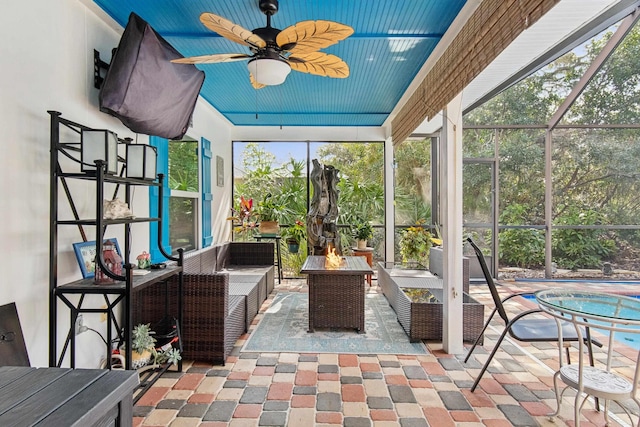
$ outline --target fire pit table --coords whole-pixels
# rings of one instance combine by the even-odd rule
[[[361,333],[365,331],[364,291],[365,287],[365,275],[374,273],[363,257],[346,256],[341,258],[340,266],[327,266],[325,256],[308,256],[300,272],[308,275],[307,280],[309,291],[309,332],[314,332],[314,328],[352,328]]]

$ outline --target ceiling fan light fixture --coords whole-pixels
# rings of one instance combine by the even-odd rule
[[[264,85],[278,85],[283,83],[286,79],[291,70],[290,65],[285,61],[280,59],[264,58],[256,58],[249,61],[248,66],[249,71],[257,82]]]

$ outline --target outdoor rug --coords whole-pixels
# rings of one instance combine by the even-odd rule
[[[295,293],[279,292],[256,328],[251,333],[242,350],[244,352],[340,353],[363,354],[429,354],[423,342],[411,343],[398,321],[395,313],[382,294],[365,294],[365,333],[358,333],[354,330],[344,329],[315,329],[315,333],[308,333],[308,293]]]

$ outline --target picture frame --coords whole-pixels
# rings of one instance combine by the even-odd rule
[[[217,186],[222,187],[224,186],[224,159],[220,156],[216,156],[216,168]]]
[[[80,242],[72,244],[83,278],[93,278],[95,275],[95,267],[96,245],[96,241],[87,241],[85,242]],[[111,240],[114,244],[118,255],[121,255],[120,247],[116,238],[104,238],[103,244]]]

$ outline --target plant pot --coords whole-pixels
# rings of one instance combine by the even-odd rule
[[[299,242],[295,240],[289,239],[285,242],[287,242],[289,252],[292,253],[298,253],[299,249]]]
[[[151,351],[145,350],[142,354],[132,350],[132,358],[131,365],[132,369],[138,369],[143,367],[150,363],[151,359]]]
[[[258,229],[261,234],[278,234],[279,232],[279,225],[278,221],[261,221],[259,225]]]
[[[357,242],[357,249],[362,250],[366,249],[367,245],[367,240],[362,240],[358,239]]]

